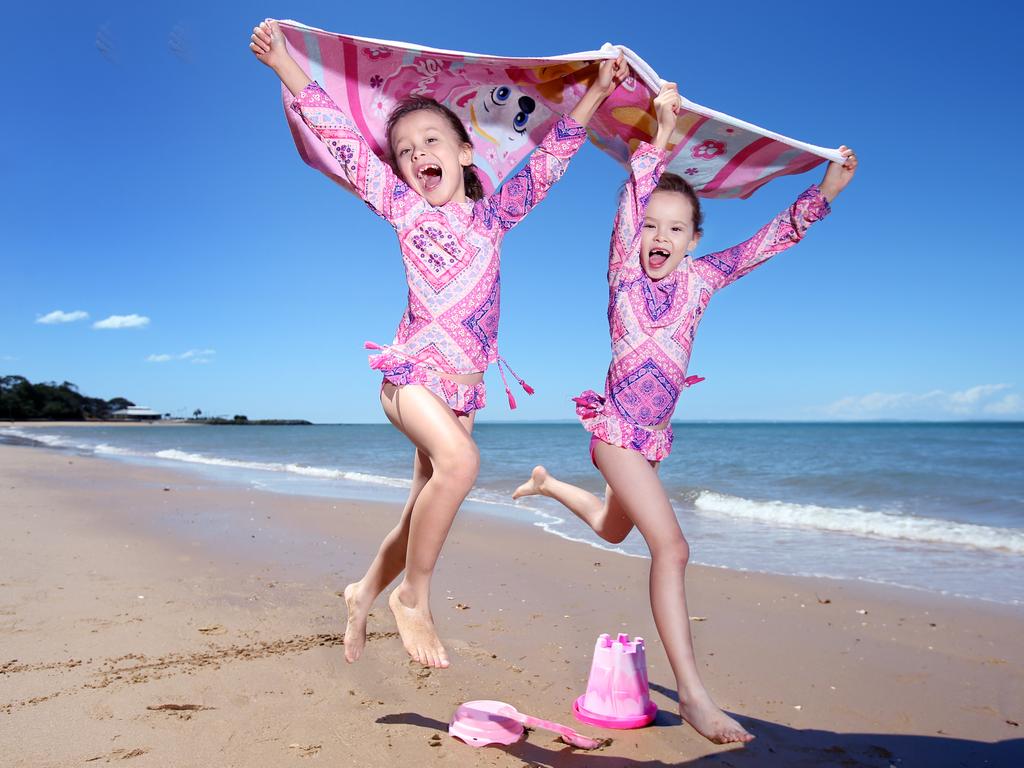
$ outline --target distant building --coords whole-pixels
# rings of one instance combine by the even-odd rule
[[[129,407],[111,412],[111,418],[118,420],[159,420],[162,418],[161,414],[148,408],[140,406],[129,406]]]

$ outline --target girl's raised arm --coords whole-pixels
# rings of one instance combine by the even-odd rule
[[[649,199],[656,187],[665,167],[665,151],[642,141],[630,157],[631,174],[621,192],[613,231],[608,270],[610,278],[625,266],[639,266],[639,248],[638,241],[642,235],[642,227]]]
[[[325,91],[308,77],[287,51],[286,43],[277,21],[266,20],[254,28],[250,46],[257,59],[272,69],[293,96],[290,106],[320,139],[337,162],[349,184],[374,212],[393,223],[395,191],[398,186],[404,184],[389,166],[377,157],[350,117],[339,108]]]
[[[654,102],[658,123],[657,133],[652,143],[640,142],[630,158],[631,174],[623,188],[616,217],[609,257],[609,273],[610,277],[625,265],[628,260],[633,260],[633,266],[639,266],[639,248],[636,243],[642,234],[642,227],[648,201],[657,185],[665,166],[668,141],[675,124],[676,115],[681,104],[676,83],[665,83]]]
[[[813,185],[800,195],[794,203],[781,212],[747,241],[726,250],[705,256],[694,261],[693,268],[716,290],[728,285],[801,240],[809,227],[829,214],[831,210],[830,202],[842,191],[852,178],[858,163],[854,152],[844,146],[839,149],[847,160],[843,163],[831,162],[820,186]]]

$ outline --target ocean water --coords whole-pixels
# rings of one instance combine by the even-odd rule
[[[1024,423],[899,424],[679,423],[673,455],[661,465],[660,474],[690,545],[694,562],[754,571],[873,581],[1024,606]],[[271,492],[401,501],[406,497],[413,453],[405,438],[388,425],[318,425],[302,426],[0,428],[0,441],[32,444],[126,461],[177,467]],[[576,423],[491,424],[483,423],[474,431],[481,453],[482,471],[467,506],[479,512],[539,527],[548,533],[636,556],[646,556],[646,545],[636,531],[619,546],[606,545],[557,503],[538,497],[512,502],[509,495],[537,463],[544,463],[555,476],[599,493],[604,482],[589,461],[588,436]]]

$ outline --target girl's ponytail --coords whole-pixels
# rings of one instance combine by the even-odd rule
[[[485,195],[483,185],[479,178],[475,164],[463,167],[463,171],[465,190],[466,196],[473,200],[481,200]]]

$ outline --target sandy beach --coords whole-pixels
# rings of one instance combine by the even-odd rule
[[[697,651],[711,695],[758,737],[747,748],[713,747],[677,717],[672,678],[655,633],[646,596],[647,561],[557,539],[538,530],[468,513],[460,514],[434,581],[433,613],[454,660],[450,670],[427,671],[408,661],[383,600],[374,611],[366,654],[355,666],[344,663],[342,587],[358,575],[399,512],[395,505],[276,494],[210,482],[196,475],[27,447],[0,446],[0,750],[3,765],[43,767],[129,762],[134,766],[281,766],[317,761],[346,766],[678,766],[1024,766],[1024,616],[1019,608],[852,582],[772,576],[692,566],[688,577]],[[652,697],[661,709],[653,726],[636,731],[604,731],[574,722],[570,703],[584,690],[596,635],[619,630],[647,637]],[[515,746],[474,749],[447,736],[447,721],[459,702],[485,697],[507,701],[519,709],[613,741],[596,752],[575,751],[544,731],[531,731]]]

